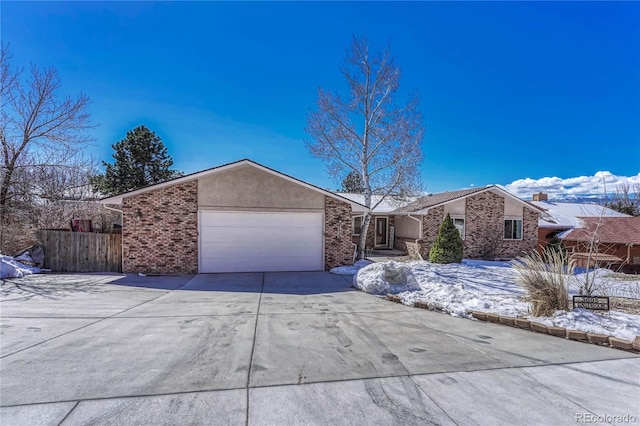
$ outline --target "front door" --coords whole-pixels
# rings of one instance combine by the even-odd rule
[[[375,247],[388,247],[388,226],[387,228],[388,221],[388,217],[376,217],[375,224]]]

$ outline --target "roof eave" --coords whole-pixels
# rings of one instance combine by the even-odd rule
[[[349,204],[354,212],[364,212],[368,210],[366,206],[326,190],[314,185],[280,172],[248,159],[244,159],[234,162],[197,172],[161,183],[149,186],[114,196],[101,199],[97,201],[102,204],[122,204],[125,197],[133,196],[170,186],[191,181],[196,180],[209,175],[218,173],[244,165],[249,165],[257,168],[261,170],[302,186],[306,188],[323,194],[330,197]]]

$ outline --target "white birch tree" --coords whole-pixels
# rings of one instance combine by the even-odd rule
[[[388,46],[380,51],[371,52],[367,39],[354,36],[350,48],[340,69],[348,84],[349,92],[344,95],[319,88],[316,109],[308,112],[306,130],[311,138],[305,142],[312,155],[323,160],[330,175],[338,180],[351,172],[355,172],[362,177],[364,189],[364,204],[370,209],[363,217],[359,248],[359,257],[364,258],[367,232],[371,217],[370,211],[389,196],[415,194],[421,187],[420,170],[423,157],[421,147],[424,131],[424,120],[418,108],[419,98],[417,93],[411,93],[405,103],[397,101],[400,84],[400,69]],[[379,195],[373,204],[371,195]]]

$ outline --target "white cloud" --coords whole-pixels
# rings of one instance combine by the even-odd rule
[[[615,192],[616,188],[622,184],[636,185],[640,183],[640,173],[634,176],[627,177],[615,175],[608,171],[598,171],[592,176],[583,176],[566,178],[552,177],[545,177],[537,179],[526,178],[517,180],[504,186],[508,191],[524,199],[530,199],[533,194],[540,192],[547,193],[550,199],[561,198],[599,196],[604,196],[605,192],[608,194]]]

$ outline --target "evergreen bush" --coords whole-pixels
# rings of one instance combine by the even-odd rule
[[[438,232],[436,239],[429,252],[429,261],[432,263],[444,264],[453,263],[461,263],[463,256],[463,242],[459,232],[449,214],[447,213]]]

